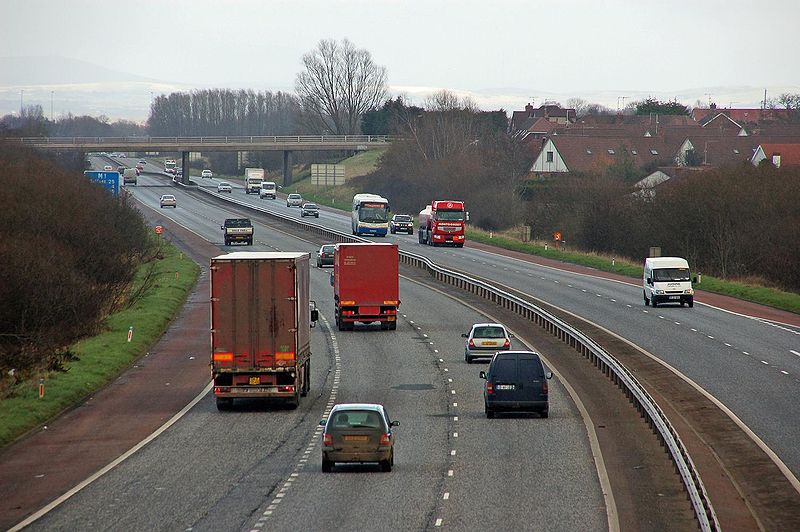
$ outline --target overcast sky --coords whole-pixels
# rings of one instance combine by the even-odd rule
[[[510,88],[572,93],[603,90],[670,91],[697,87],[734,86],[800,85],[800,9],[796,0],[623,0],[610,1],[588,0],[141,0],[133,2],[112,0],[0,0],[0,57],[60,55],[163,81],[220,86],[245,83],[261,89],[292,89],[302,54],[312,49],[321,38],[347,38],[371,52],[375,62],[385,66],[392,86],[417,86],[472,90]]]

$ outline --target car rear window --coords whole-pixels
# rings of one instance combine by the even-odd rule
[[[505,338],[505,333],[503,329],[499,327],[479,327],[474,330],[473,338]]]
[[[332,427],[337,428],[384,428],[381,416],[378,412],[365,410],[349,410],[337,412],[332,419]]]
[[[323,246],[323,248],[322,248],[324,253],[333,253],[335,250],[335,246],[331,245],[329,246]]]
[[[519,355],[519,376],[521,381],[531,381],[540,379],[544,377],[544,372],[542,364],[538,357],[531,355]]]
[[[411,217],[406,215],[399,215],[395,216],[395,221],[402,222],[406,222],[411,221]]]
[[[249,219],[225,219],[225,225],[229,227],[250,227],[251,223]]]
[[[514,356],[505,355],[496,355],[491,371],[493,379],[497,381],[516,381],[516,361]]]

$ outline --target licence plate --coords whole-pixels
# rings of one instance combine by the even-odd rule
[[[260,383],[260,377],[256,376],[254,377],[249,377],[249,384],[252,385],[259,385]]]
[[[481,344],[484,346],[496,346],[497,344],[497,342],[493,341],[485,341]]]
[[[351,435],[347,436],[348,435],[344,436],[344,441],[355,442],[367,442],[369,438],[365,435]]]
[[[513,390],[515,389],[515,385],[513,384],[499,384],[494,387],[499,390]]]
[[[676,300],[680,299],[680,296],[669,296],[669,299],[672,300]]]

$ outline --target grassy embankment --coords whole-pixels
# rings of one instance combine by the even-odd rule
[[[71,351],[79,358],[66,364],[68,371],[44,374],[45,396],[40,400],[38,396],[39,380],[20,383],[16,388],[12,397],[0,401],[0,447],[6,445],[24,433],[54,417],[113,380],[147,350],[162,334],[183,305],[199,274],[199,267],[170,244],[163,247],[163,259],[157,261],[154,282],[133,305],[109,316],[105,322],[105,330],[96,336],[82,340],[71,346]],[[141,285],[148,265],[139,268],[132,292]],[[127,343],[127,334],[130,326],[134,327],[132,342]]]

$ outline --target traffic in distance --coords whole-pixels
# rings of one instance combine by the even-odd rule
[[[213,391],[219,411],[233,409],[235,399],[278,398],[294,409],[310,391],[311,354],[309,336],[319,317],[310,293],[308,271],[311,255],[297,252],[232,252],[211,259],[212,310],[211,314]],[[397,244],[333,243],[321,246],[315,256],[317,268],[332,266],[331,283],[333,290],[335,324],[340,331],[355,331],[357,326],[371,328],[376,322],[382,331],[397,329],[397,312],[400,304]],[[502,323],[475,323],[464,335],[464,361],[469,364],[478,359],[489,359],[487,371],[481,371],[485,417],[492,418],[503,412],[534,413],[546,419],[549,411],[548,382],[552,377],[535,351],[511,351],[512,335]],[[335,406],[328,418],[319,422],[323,427],[322,470],[328,473],[337,462],[377,463],[383,471],[391,471],[394,461],[394,425],[382,404],[350,403]],[[681,258],[648,259],[643,285],[645,304],[672,303],[692,305],[688,264]],[[467,214],[463,201],[434,200],[419,213],[419,244],[463,246]],[[353,196],[351,226],[353,234],[383,237],[400,232],[413,233],[413,219],[408,215],[390,215],[389,200],[374,194],[363,193]],[[254,229],[249,218],[228,218],[222,226],[225,246],[237,243],[253,245]],[[278,186],[264,179],[263,170],[247,169],[244,192],[275,200]],[[300,193],[287,194],[287,207],[299,207],[301,216],[319,216],[318,205],[304,201]],[[236,316],[245,316],[244,323],[265,324],[254,329],[232,326]],[[177,206],[174,195],[162,195],[161,206]],[[230,183],[219,182],[217,191],[233,192]]]

